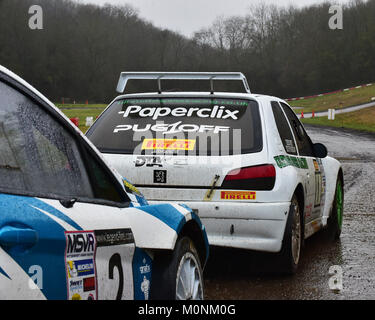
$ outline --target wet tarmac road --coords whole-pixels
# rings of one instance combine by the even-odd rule
[[[272,256],[267,254],[250,252],[243,250],[216,248],[211,249],[211,255],[205,270],[205,299],[245,300],[262,299],[292,299],[300,300],[305,299],[344,300],[375,299],[375,135],[359,133],[349,130],[322,128],[305,126],[313,142],[320,142],[326,145],[330,155],[340,160],[342,164],[344,173],[344,217],[343,228],[340,240],[334,243],[325,232],[320,232],[305,241],[299,268],[295,276],[287,276],[275,274]],[[331,291],[329,284],[333,276],[329,272],[330,266],[339,266],[342,271],[342,291]]]

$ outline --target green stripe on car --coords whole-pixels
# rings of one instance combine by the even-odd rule
[[[283,168],[288,166],[292,166],[303,169],[308,169],[308,166],[306,158],[292,156],[286,155],[281,155],[274,157],[274,158],[278,167]]]

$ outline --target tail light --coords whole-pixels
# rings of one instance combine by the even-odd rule
[[[276,177],[276,171],[274,165],[260,165],[258,166],[246,167],[230,171],[225,178],[223,182],[221,187],[227,189],[252,190],[272,190],[274,186]]]

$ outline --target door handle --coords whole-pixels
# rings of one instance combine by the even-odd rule
[[[30,247],[36,244],[38,240],[38,234],[36,231],[29,228],[21,228],[10,226],[5,226],[0,229],[0,245],[6,247],[13,247],[17,246],[26,247]]]

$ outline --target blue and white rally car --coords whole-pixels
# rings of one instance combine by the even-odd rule
[[[327,155],[327,149],[321,144],[312,142],[296,115],[287,103],[280,98],[251,93],[246,79],[242,73],[223,73],[125,72],[120,75],[117,91],[123,93],[128,80],[141,79],[155,79],[158,85],[158,92],[123,94],[114,99],[89,130],[86,135],[98,148],[111,165],[124,174],[129,172],[129,178],[153,204],[167,200],[173,203],[185,203],[197,213],[206,227],[210,245],[240,248],[275,253],[275,270],[293,274],[297,268],[304,239],[324,228],[330,229],[330,234],[337,238],[341,232],[343,213],[343,173],[340,162]],[[163,91],[161,85],[171,79],[178,85],[184,80],[207,81],[198,87],[207,89],[203,92],[184,91],[180,92]],[[214,80],[240,80],[246,91],[219,92],[214,89]]]
[[[5,68],[0,66],[0,299],[204,299],[202,268],[208,257],[208,244],[205,230],[196,214],[187,207],[176,204],[149,205],[137,189],[106,164],[97,150],[71,122],[47,99],[23,80]]]

